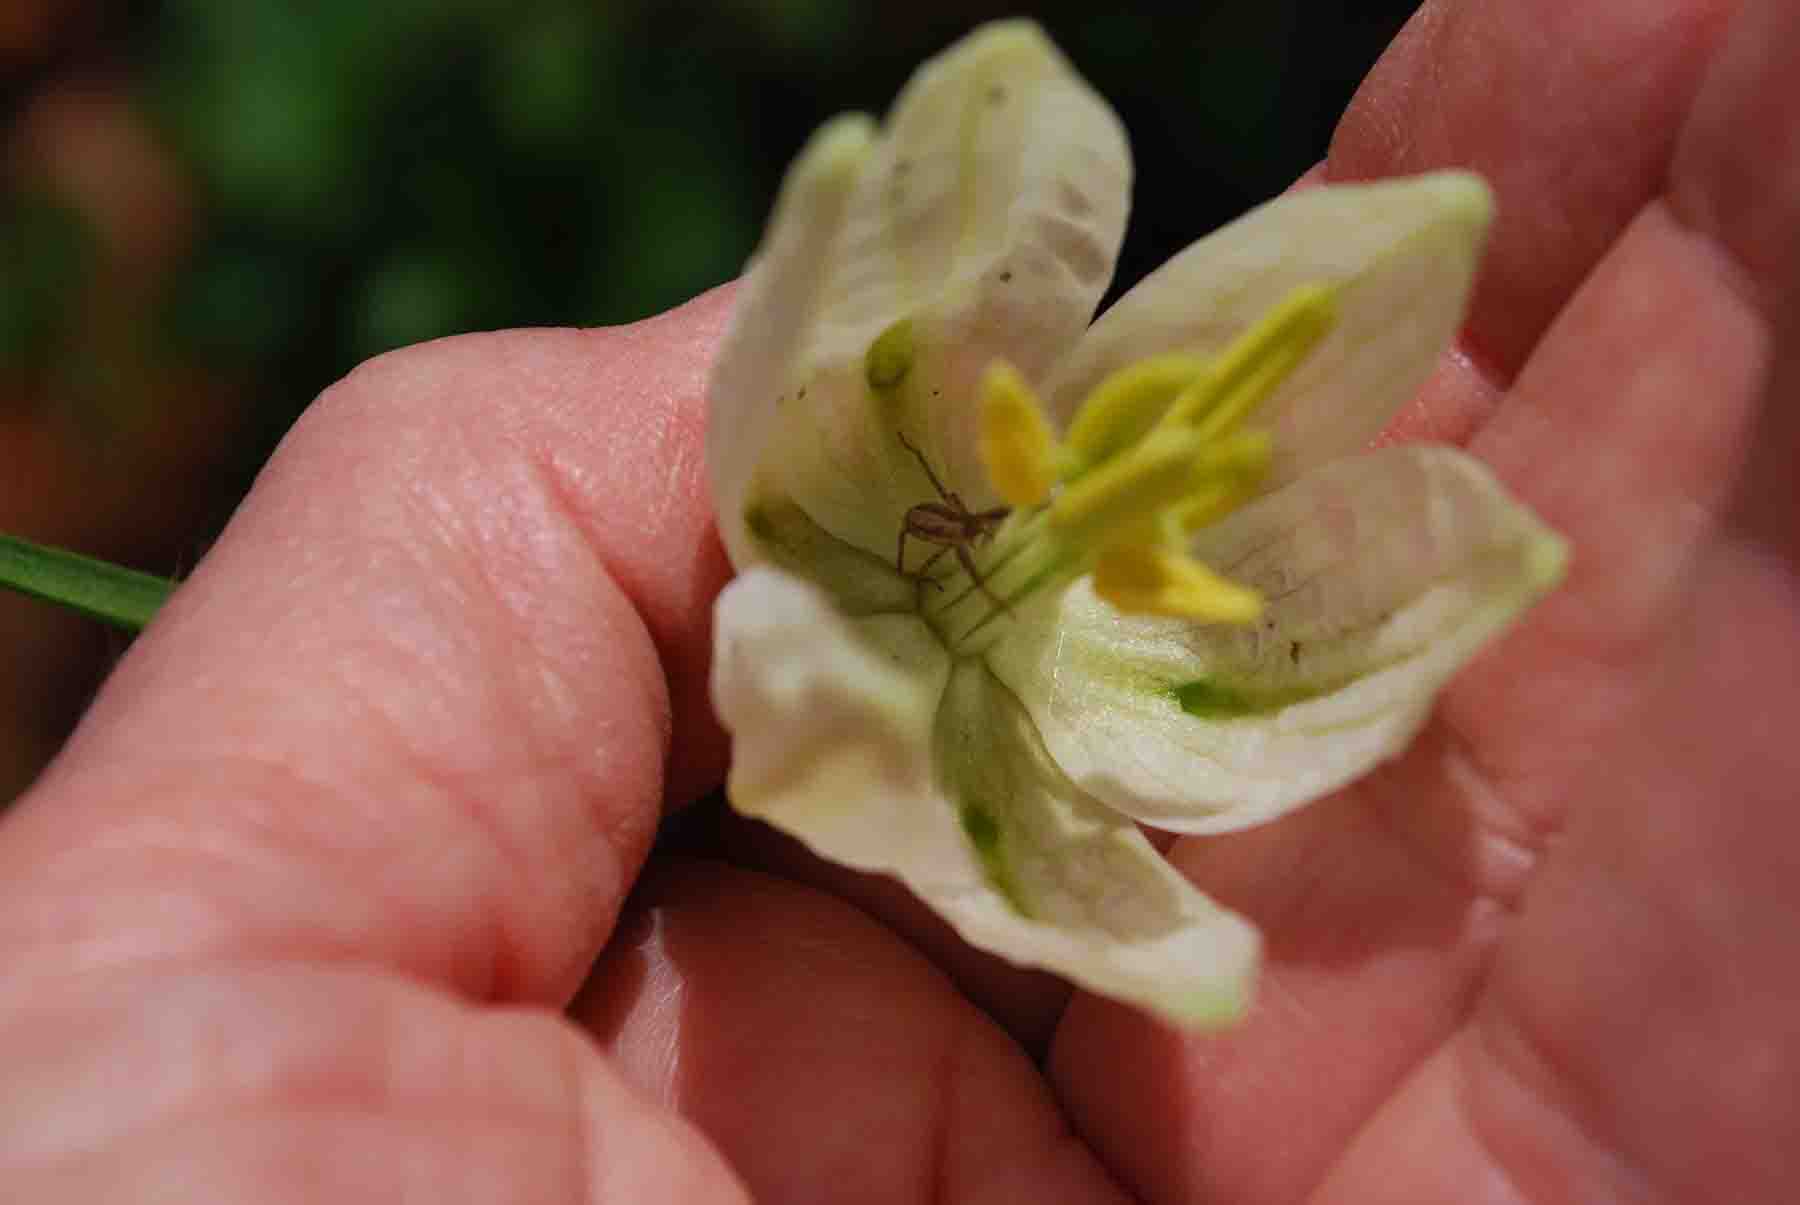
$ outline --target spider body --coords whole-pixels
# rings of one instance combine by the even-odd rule
[[[939,589],[943,586],[929,575],[930,568],[947,552],[953,554],[976,588],[999,608],[1010,610],[1006,603],[990,590],[975,563],[970,549],[987,541],[1009,514],[1009,508],[998,507],[972,512],[956,492],[946,489],[921,451],[900,434],[900,442],[918,461],[939,497],[939,501],[927,501],[911,506],[904,515],[898,539],[896,566],[901,574]],[[916,571],[909,572],[905,565],[906,543],[909,537],[937,548]]]

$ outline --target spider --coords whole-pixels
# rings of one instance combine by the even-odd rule
[[[918,503],[906,511],[898,539],[896,566],[900,574],[942,590],[942,584],[929,576],[929,570],[947,552],[952,552],[977,589],[999,608],[1010,611],[1008,604],[992,592],[976,567],[969,549],[991,538],[994,531],[1010,512],[1008,507],[997,507],[977,512],[970,511],[957,493],[947,490],[936,475],[923,453],[898,432],[899,441],[917,460],[941,500]],[[938,548],[915,572],[909,573],[905,567],[906,542],[909,536]]]

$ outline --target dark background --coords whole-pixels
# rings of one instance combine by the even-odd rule
[[[177,576],[195,562],[292,418],[323,388],[371,354],[443,334],[515,325],[619,323],[649,315],[733,276],[750,252],[786,161],[822,118],[848,108],[882,111],[914,65],[982,20],[1021,9],[981,3],[805,0],[0,0],[0,96],[7,118],[0,158],[0,529]],[[1284,186],[1322,155],[1338,111],[1415,4],[1401,0],[1215,0],[1172,15],[1090,2],[1026,6],[1121,114],[1132,136],[1139,183],[1116,290],[1189,241]],[[23,786],[54,748],[124,639],[30,601],[0,594],[0,805]]]

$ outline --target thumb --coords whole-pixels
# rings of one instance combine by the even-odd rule
[[[729,571],[712,531],[703,472],[704,374],[730,305],[723,289],[665,317],[622,330],[512,332],[444,340],[377,359],[329,391],[293,430],[216,546],[126,658],[57,762],[0,829],[0,940],[14,985],[72,965],[273,950],[376,962],[477,997],[561,1004],[595,956],[654,833],[664,797],[689,798],[717,776],[725,748],[704,700],[710,603]]]

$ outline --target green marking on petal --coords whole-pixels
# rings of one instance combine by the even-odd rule
[[[872,342],[864,358],[865,379],[871,391],[879,395],[891,394],[903,383],[911,371],[917,358],[917,345],[912,321],[909,317],[892,323]]]
[[[960,818],[965,833],[984,857],[998,850],[1000,839],[999,823],[996,817],[977,803],[967,802],[962,806]]]
[[[827,590],[840,612],[853,616],[913,610],[918,587],[882,558],[836,538],[817,523],[791,499],[779,494],[758,493],[746,505],[743,514],[744,525],[759,553],[775,566],[794,572]]]
[[[1020,916],[1029,919],[1031,915],[1016,878],[1006,859],[1004,848],[1004,836],[998,816],[978,801],[964,799],[959,808],[959,818],[963,831],[973,847],[988,882]]]
[[[1260,687],[1228,682],[1217,678],[1199,678],[1173,687],[1170,692],[1185,712],[1197,718],[1223,720],[1266,716],[1292,705],[1323,697],[1343,684],[1278,687]]]

